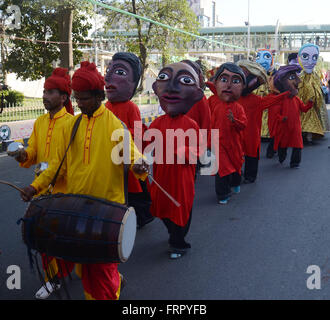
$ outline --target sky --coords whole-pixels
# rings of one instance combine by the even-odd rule
[[[278,19],[281,25],[297,25],[306,24],[311,25],[330,24],[330,0],[275,0],[271,1],[267,0],[250,0],[250,25],[276,25]],[[245,21],[248,21],[248,4],[249,0],[216,0],[217,10],[219,16],[219,20],[223,23],[223,26],[243,26]],[[330,61],[330,53],[321,53],[321,55],[326,61]]]
[[[275,25],[278,19],[283,25],[304,24],[330,24],[330,0],[275,0],[271,1],[263,0],[250,0],[250,25]],[[244,22],[248,20],[248,4],[249,0],[234,0],[230,1],[226,0],[216,0],[216,4],[218,8],[219,20],[226,26],[239,26],[244,25]]]

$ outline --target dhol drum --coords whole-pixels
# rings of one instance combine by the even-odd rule
[[[119,263],[126,262],[130,256],[134,245],[136,233],[136,217],[134,209],[123,205],[105,200],[83,195],[63,194],[52,194],[54,195],[41,196],[32,200],[22,220],[22,232],[23,240],[29,249],[33,249],[41,253],[76,263]]]

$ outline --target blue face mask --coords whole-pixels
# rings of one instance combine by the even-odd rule
[[[262,66],[267,72],[269,71],[273,63],[273,57],[271,52],[266,50],[262,50],[257,53],[257,55],[256,62]]]

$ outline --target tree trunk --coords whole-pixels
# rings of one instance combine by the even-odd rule
[[[2,20],[0,23],[0,27],[1,39],[0,37],[1,46],[0,50],[1,50],[0,62],[1,64],[1,84],[7,84],[7,73],[5,69],[6,53],[7,49],[5,43],[5,28]]]
[[[60,67],[69,69],[69,74],[72,75],[74,66],[73,65],[73,57],[72,34],[73,12],[72,8],[63,7],[59,9],[58,15],[59,33],[59,37],[61,44],[59,45],[60,51]]]

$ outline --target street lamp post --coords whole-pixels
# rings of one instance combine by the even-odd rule
[[[247,59],[249,59],[250,53],[250,0],[248,0],[248,23],[247,21],[248,27],[248,32],[247,43],[248,41],[247,46]]]

